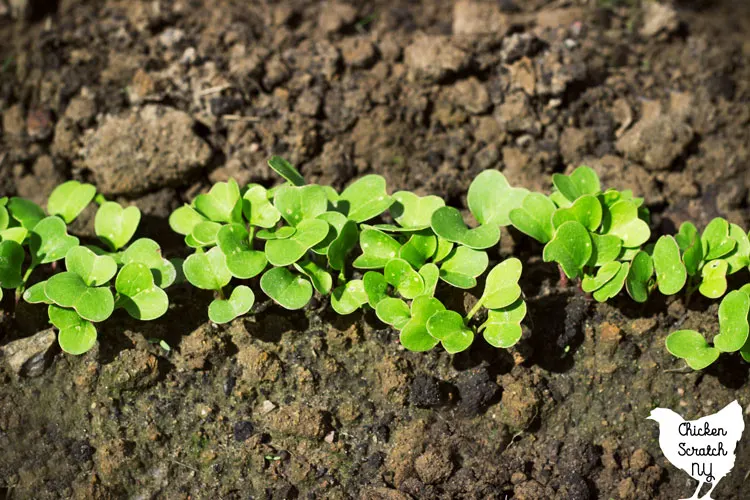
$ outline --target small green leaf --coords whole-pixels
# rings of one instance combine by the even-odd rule
[[[274,205],[281,215],[290,225],[295,226],[299,225],[303,220],[314,219],[321,214],[327,211],[328,203],[325,190],[320,185],[310,185],[301,187],[287,186],[282,186],[276,193],[274,199]]]
[[[95,328],[92,323],[83,319],[74,311],[70,309],[64,309],[54,305],[50,305],[48,311],[50,322],[59,329],[58,342],[62,350],[68,354],[77,355],[83,354],[91,349],[97,341],[97,333]]]
[[[43,219],[37,223],[31,232],[29,245],[32,257],[32,266],[54,262],[65,257],[70,249],[76,247],[79,243],[78,238],[68,235],[66,226],[63,220],[56,216],[50,216]]]
[[[368,297],[362,280],[352,280],[344,285],[335,288],[331,296],[331,307],[340,315],[347,315],[352,313],[368,302]]]
[[[308,250],[324,239],[328,233],[329,228],[329,224],[325,221],[318,219],[304,219],[297,226],[297,230],[294,235],[286,239],[281,239],[271,240],[266,243],[265,250],[266,256],[269,262],[273,265],[279,267],[290,265],[302,258]]]
[[[424,290],[424,283],[421,275],[414,270],[408,262],[400,258],[396,258],[389,261],[385,266],[384,275],[388,283],[394,286],[401,296],[407,299],[412,299],[422,294]]]
[[[373,218],[379,215],[389,208],[393,203],[393,198],[388,195],[386,189],[386,181],[381,175],[366,175],[353,183],[344,190],[339,197],[337,207],[346,213],[349,219],[360,223]]]
[[[400,250],[401,246],[396,240],[382,232],[374,229],[366,228],[360,234],[360,244],[363,254],[356,258],[352,265],[359,269],[377,269],[384,268],[388,261],[396,257]]]
[[[720,354],[719,350],[713,347],[709,346],[704,337],[699,332],[692,330],[680,330],[670,334],[666,340],[666,346],[668,351],[675,356],[686,360],[687,364],[694,370],[701,370],[707,367],[717,360]]]
[[[615,276],[608,281],[600,288],[593,292],[593,298],[599,302],[604,302],[616,296],[622,289],[625,283],[630,268],[630,264],[626,262],[622,263],[618,263],[619,268]]]
[[[219,231],[216,238],[219,247],[226,259],[226,266],[234,277],[242,279],[249,279],[259,274],[265,269],[267,262],[266,255],[261,251],[257,251],[252,248],[249,233],[242,224],[234,224],[224,225]]]
[[[333,280],[332,276],[323,268],[319,266],[313,261],[305,259],[299,262],[294,263],[294,267],[300,272],[308,277],[311,281],[315,289],[320,293],[327,296],[331,291]]]
[[[397,329],[401,329],[404,328],[411,318],[409,307],[402,299],[387,297],[377,303],[376,311],[376,315],[382,322],[392,326]]]
[[[682,252],[682,258],[688,275],[693,276],[699,271],[703,258],[703,250],[701,240],[696,228],[691,222],[684,222],[680,227],[678,234],[675,235],[675,239]]]
[[[512,188],[503,174],[496,170],[484,170],[472,182],[469,188],[467,196],[467,202],[470,210],[480,224],[486,224],[502,226],[508,226],[511,222],[509,215],[510,211],[520,207],[529,191],[523,188]]]
[[[735,224],[730,224],[729,237],[736,242],[735,248],[723,258],[728,262],[728,274],[733,274],[750,265],[750,240],[747,235],[741,227]]]
[[[409,239],[401,248],[398,256],[410,263],[413,268],[417,269],[424,265],[426,261],[434,255],[438,246],[437,237],[429,230],[425,230],[412,234]]]
[[[194,241],[201,247],[212,246],[216,245],[216,240],[218,232],[223,226],[222,224],[211,221],[204,221],[195,225],[190,235]]]
[[[522,333],[521,323],[526,315],[527,307],[524,301],[520,298],[512,304],[504,308],[489,311],[487,320],[480,328],[486,341],[491,345],[498,348],[508,348],[514,345],[521,339]]]
[[[422,229],[430,227],[432,214],[438,209],[446,205],[444,200],[437,196],[428,196],[422,197],[407,191],[401,191],[394,193],[393,198],[396,202],[390,206],[390,211],[395,221],[404,228],[411,229]]]
[[[563,196],[572,203],[582,196],[589,194],[592,195],[598,194],[601,190],[599,177],[594,170],[586,166],[578,166],[569,176],[562,174],[553,174],[552,179],[554,185]]]
[[[387,296],[388,284],[383,274],[375,271],[367,271],[363,277],[363,281],[364,289],[368,299],[368,303],[372,308],[376,308],[380,301],[384,300]]]
[[[431,221],[431,226],[436,235],[444,239],[453,242],[462,244],[467,247],[478,250],[488,248],[497,244],[500,239],[500,232],[498,226],[494,224],[482,225],[473,229],[469,229],[464,222],[460,212],[456,209],[452,207],[441,207],[433,213]]]
[[[552,217],[553,226],[556,228],[566,221],[576,221],[580,223],[590,231],[595,231],[601,223],[603,215],[602,207],[598,197],[591,195],[584,195],[579,198],[568,208],[560,208],[555,211]]]
[[[585,275],[581,284],[583,291],[589,293],[593,292],[601,288],[608,282],[613,279],[620,269],[620,262],[609,262],[598,269],[595,276]]]
[[[124,208],[117,203],[108,201],[103,203],[98,210],[95,219],[95,231],[97,236],[109,246],[111,250],[116,251],[125,246],[135,234],[141,218],[141,212],[137,207],[133,206]]]
[[[196,287],[207,290],[220,290],[231,281],[232,275],[227,265],[225,256],[219,247],[213,247],[209,251],[195,253],[189,256],[183,264],[183,271],[188,281]]]
[[[521,289],[518,284],[522,271],[522,264],[520,260],[516,258],[509,258],[498,264],[488,274],[483,295],[479,300],[487,309],[500,309],[508,306],[516,301],[521,296]]]
[[[435,298],[426,296],[420,296],[413,300],[411,306],[411,318],[403,327],[400,333],[400,342],[407,350],[421,352],[429,350],[435,347],[440,342],[428,332],[426,323],[432,315],[445,309],[444,305]]]
[[[218,182],[213,185],[208,193],[198,195],[194,201],[194,207],[203,215],[211,221],[229,223],[242,221],[242,204],[239,187],[236,181],[230,178],[227,182]]]
[[[428,263],[421,267],[418,272],[422,276],[424,283],[424,289],[421,295],[432,296],[434,295],[437,284],[440,277],[440,272],[438,267],[432,263]]]
[[[12,289],[16,288],[22,284],[22,266],[25,258],[25,254],[22,246],[14,241],[8,240],[0,242],[0,287],[5,288]]]
[[[707,226],[704,230],[701,236],[702,249],[705,261],[709,261],[723,257],[733,251],[737,244],[737,242],[729,236],[729,224],[724,218],[714,218]]]
[[[254,294],[250,288],[243,285],[238,285],[232,292],[229,299],[224,300],[216,299],[211,302],[209,306],[208,313],[209,319],[213,322],[219,324],[227,323],[238,317],[248,313],[253,306],[255,298]]]
[[[22,227],[13,227],[0,231],[0,241],[13,241],[19,244],[23,245],[25,240],[29,233],[29,231]]]
[[[92,185],[72,180],[64,183],[56,187],[52,192],[49,197],[47,205],[47,210],[50,215],[59,215],[67,223],[72,222],[86,207],[94,198],[96,194],[96,188]]]
[[[172,212],[169,218],[169,224],[172,230],[181,235],[189,235],[197,224],[208,219],[191,207],[186,205],[179,208]]]
[[[488,257],[486,252],[476,250],[463,246],[458,246],[440,266],[440,278],[450,284],[458,288],[469,289],[475,287],[477,283],[476,278],[484,272],[488,265]]]
[[[353,221],[349,221],[346,216],[338,212],[332,211],[328,211],[317,216],[318,219],[326,221],[329,225],[328,231],[324,239],[313,247],[312,251],[320,255],[327,255],[330,245],[337,237],[340,231],[343,229],[347,222],[350,222],[356,225]]]
[[[437,312],[430,317],[426,324],[427,329],[430,335],[439,340],[446,351],[451,354],[463,351],[470,347],[474,338],[474,332],[464,324],[464,320],[460,314],[454,311],[445,310]]]
[[[5,230],[8,226],[10,221],[10,216],[7,209],[4,205],[0,205],[0,231],[1,231]],[[7,201],[7,198],[4,199]]]
[[[747,341],[750,333],[750,325],[748,322],[748,314],[750,311],[750,297],[744,292],[736,290],[727,294],[721,302],[719,307],[718,316],[720,333],[714,337],[713,341],[714,345],[719,351],[726,352],[735,352],[741,349]]]
[[[44,288],[46,284],[46,280],[35,284],[26,290],[23,295],[24,300],[28,303],[33,304],[41,303],[50,304],[52,303],[45,293]]]
[[[252,226],[267,228],[273,228],[281,218],[281,214],[271,202],[268,197],[268,192],[263,186],[256,184],[250,184],[243,196],[243,213]]]
[[[83,319],[94,322],[104,321],[111,315],[114,309],[114,299],[109,287],[89,287],[79,275],[74,272],[62,272],[52,276],[45,284],[45,295],[55,304],[64,308],[73,308]]]
[[[621,256],[622,245],[622,241],[619,237],[612,235],[600,235],[596,233],[590,233],[592,244],[592,253],[587,265],[594,267],[598,267],[614,260]],[[630,260],[628,259],[623,257],[623,260]]]
[[[41,207],[29,200],[17,197],[11,197],[6,205],[12,219],[16,221],[24,228],[30,231],[36,226],[38,222],[45,218],[45,214]]]
[[[437,242],[438,242],[437,249],[433,257],[432,256],[432,261],[437,264],[442,261],[449,256],[455,246],[453,242],[448,241],[442,238],[438,237]]]
[[[529,193],[523,200],[520,208],[512,209],[509,213],[509,217],[514,227],[523,233],[531,237],[544,244],[548,242],[552,239],[554,232],[552,222],[552,218],[553,214],[557,208],[551,199],[539,193]]]
[[[257,232],[256,236],[258,239],[270,241],[271,240],[284,239],[288,239],[296,233],[297,229],[291,226],[282,226],[282,227],[267,229],[263,229]]]
[[[577,221],[566,221],[556,231],[553,239],[544,247],[543,254],[543,261],[548,262],[553,261],[559,263],[568,278],[575,278],[581,275],[583,267],[590,259],[592,252],[592,245],[591,238],[587,229]]]
[[[297,169],[290,163],[284,159],[278,156],[273,156],[268,161],[268,165],[283,178],[295,186],[303,186],[305,183],[304,179]]]
[[[727,286],[726,276],[728,268],[728,263],[724,260],[714,260],[709,262],[702,268],[701,275],[702,280],[699,289],[700,293],[706,297],[714,299],[721,297],[726,292]]]
[[[359,233],[357,225],[354,221],[347,221],[338,232],[336,237],[328,247],[327,256],[330,267],[335,270],[339,271],[343,270],[347,257],[357,244]]]
[[[162,316],[167,311],[169,302],[166,293],[155,284],[151,271],[146,265],[139,263],[130,263],[122,267],[115,281],[115,287],[118,294],[117,306],[125,309],[131,317],[145,321],[152,320]]]
[[[163,257],[159,244],[153,240],[146,238],[140,238],[135,241],[122,253],[121,260],[121,264],[137,263],[141,263],[147,266],[151,271],[154,277],[156,284],[161,288],[166,288],[175,282],[177,275],[177,271],[173,263]]]
[[[623,242],[623,246],[631,248],[638,247],[647,241],[650,236],[650,229],[647,223],[639,218],[638,213],[638,207],[634,202],[626,200],[620,200],[604,211],[602,222],[603,234],[610,234],[619,237]]]
[[[629,294],[636,302],[643,303],[648,299],[652,282],[654,271],[653,258],[644,251],[639,251],[632,260],[626,281],[626,288]]]
[[[313,292],[313,288],[309,281],[302,277],[294,274],[284,267],[276,267],[265,272],[261,278],[260,283],[262,291],[280,305],[285,308],[291,310],[301,309],[308,303],[312,296]]]
[[[681,260],[679,248],[677,243],[673,237],[664,235],[658,239],[653,251],[653,260],[659,291],[665,295],[673,295],[680,291],[685,284],[687,277],[687,273],[684,265]]]
[[[92,287],[101,286],[106,284],[114,277],[117,272],[117,265],[114,259],[106,255],[98,256],[92,251],[85,247],[77,246],[68,251],[65,258],[66,270],[74,272],[81,277],[83,281],[87,286]]]

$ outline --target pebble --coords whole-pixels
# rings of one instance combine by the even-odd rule
[[[0,350],[13,373],[20,376],[35,377],[41,375],[48,363],[51,349],[55,343],[56,337],[54,330],[51,328],[40,332],[32,336],[14,341],[0,348]]]

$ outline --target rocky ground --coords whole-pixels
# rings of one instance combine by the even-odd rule
[[[158,238],[171,256],[186,253],[165,222],[171,210],[215,182],[230,177],[269,185],[277,180],[264,162],[275,153],[297,164],[308,180],[342,186],[366,172],[384,175],[392,188],[441,195],[452,205],[464,208],[467,185],[482,169],[499,168],[516,185],[547,191],[551,174],[584,163],[596,168],[606,185],[642,194],[653,215],[653,232],[670,231],[688,218],[700,226],[719,214],[748,228],[750,116],[750,6],[735,2],[481,0],[346,3],[309,1],[259,2],[180,0],[99,2],[0,0],[0,196],[16,194],[42,203],[55,185],[69,178],[91,181],[109,197],[142,208],[142,235]],[[529,303],[528,336],[511,354],[478,343],[463,355],[406,353],[394,334],[369,314],[339,319],[320,304],[294,316],[276,308],[218,329],[205,321],[209,295],[186,287],[170,293],[173,305],[164,320],[145,326],[118,315],[100,330],[99,346],[81,358],[61,354],[39,308],[22,305],[0,319],[0,498],[473,498],[642,499],[690,496],[695,486],[659,452],[657,426],[644,419],[657,404],[680,410],[689,419],[714,412],[736,398],[749,409],[748,364],[729,356],[702,374],[687,371],[664,350],[664,337],[678,326],[715,330],[716,303],[696,301],[687,310],[680,298],[639,307],[624,297],[607,306],[594,303],[572,288],[558,288],[555,269],[541,262],[539,248],[510,231],[497,251],[528,261],[524,290]],[[747,498],[750,446],[740,442],[735,472],[720,482],[716,498]],[[93,213],[86,212],[74,229],[82,237],[91,236]],[[171,351],[150,342],[164,338]]]

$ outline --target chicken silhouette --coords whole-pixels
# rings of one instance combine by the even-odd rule
[[[655,408],[647,418],[656,421],[659,425],[659,444],[666,458],[676,467],[683,470],[699,482],[698,486],[690,500],[698,499],[701,489],[706,482],[711,483],[711,488],[700,500],[712,500],[711,494],[721,479],[731,471],[735,463],[735,449],[745,427],[742,408],[736,400],[717,413],[692,421],[686,421],[678,414],[671,410],[663,408]]]

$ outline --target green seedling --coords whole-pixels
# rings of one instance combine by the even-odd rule
[[[750,264],[750,240],[747,233],[739,226],[735,224],[730,224],[729,237],[736,242],[735,248],[728,254],[724,258],[728,265],[728,270],[727,274],[733,274],[749,266]]]
[[[148,267],[152,274],[155,282],[157,286],[163,289],[172,285],[177,278],[177,272],[174,264],[162,256],[160,245],[153,240],[146,238],[139,238],[131,244],[119,256],[120,264],[125,265],[132,263],[138,263],[143,264]]]
[[[463,246],[459,246],[453,250],[446,260],[441,263],[439,270],[440,279],[455,287],[463,289],[470,289],[476,286],[477,282],[476,278],[482,274],[486,269],[488,265],[488,257],[486,252],[476,250]]]
[[[257,184],[250,184],[245,192],[243,196],[243,214],[252,226],[269,229],[274,227],[281,218],[281,214],[269,199],[268,191],[262,186]]]
[[[320,185],[308,185],[299,187],[293,186],[283,186],[276,191],[274,198],[274,205],[284,220],[289,224],[296,227],[303,221],[314,219],[321,214],[327,211],[328,205],[328,201],[325,190]]]
[[[269,166],[291,184],[295,186],[303,186],[305,183],[304,179],[297,169],[289,162],[278,156],[273,156],[268,161]]]
[[[465,325],[463,317],[459,313],[448,310],[443,311],[439,311],[430,316],[426,324],[427,331],[431,336],[439,341],[447,352],[452,354],[466,350],[472,344],[474,337],[474,332]]]
[[[592,253],[587,265],[593,267],[599,267],[609,262],[611,262],[619,258],[622,260],[631,260],[632,257],[623,254],[622,250],[622,241],[619,237],[612,235],[600,235],[596,233],[590,233],[592,245]],[[635,249],[637,254],[638,249]]]
[[[594,231],[598,229],[602,221],[603,212],[601,203],[597,197],[592,195],[587,194],[580,197],[570,206],[566,208],[560,208],[555,211],[552,217],[552,225],[556,228],[568,221],[577,221],[590,231]]]
[[[88,351],[95,345],[97,338],[97,331],[93,324],[89,321],[82,319],[74,310],[63,308],[52,304],[48,306],[48,315],[51,323],[59,330],[58,337],[58,342],[63,351],[69,354],[76,355],[81,355]]]
[[[360,233],[360,246],[363,253],[353,261],[353,267],[361,269],[382,269],[391,259],[396,258],[400,251],[401,245],[398,241],[382,232],[375,229],[367,228]]]
[[[297,229],[291,226],[280,226],[282,227],[267,229],[260,229],[256,234],[256,238],[267,241],[281,239],[286,239],[292,237],[296,233]]]
[[[149,267],[141,263],[128,263],[123,266],[117,275],[115,282],[115,288],[117,292],[116,306],[124,309],[133,318],[145,321],[152,320],[160,317],[167,311],[169,303],[167,294],[155,284],[153,275]]]
[[[695,276],[699,271],[703,261],[703,248],[701,240],[696,227],[691,222],[685,222],[680,226],[679,231],[674,237],[682,253],[682,257],[688,276]]]
[[[22,266],[24,262],[25,254],[22,246],[17,242],[10,240],[0,241],[0,294],[2,288],[10,289],[14,289],[22,285]]]
[[[278,267],[288,266],[300,260],[308,251],[325,238],[329,230],[329,224],[323,220],[317,219],[304,219],[297,225],[295,233],[290,238],[270,240],[266,243],[265,249],[266,257],[271,264]]]
[[[315,290],[324,295],[330,294],[333,284],[333,279],[330,273],[311,260],[304,260],[294,264],[295,269],[309,278],[312,283]]]
[[[521,206],[524,199],[528,194],[528,190],[521,188],[512,188],[503,174],[495,170],[485,170],[472,181],[467,194],[467,202],[470,210],[480,224],[485,225],[506,226],[512,223],[509,215],[510,211]]]
[[[729,224],[725,219],[719,218],[715,218],[705,228],[701,236],[702,251],[705,261],[709,261],[723,257],[733,251],[737,245],[736,241],[730,237],[729,230]]]
[[[393,194],[394,203],[390,207],[390,212],[396,222],[403,228],[411,230],[418,230],[429,228],[431,223],[431,219],[434,212],[445,205],[444,199],[436,196],[428,196],[422,197],[407,191],[400,191]]]
[[[489,311],[487,321],[478,328],[487,342],[491,345],[498,348],[508,348],[516,344],[522,338],[522,330],[521,323],[526,315],[527,307],[524,301],[520,298],[511,304],[505,307]]]
[[[657,284],[660,292],[665,295],[671,295],[675,294],[681,290],[685,284],[687,277],[687,272],[681,259],[679,247],[675,239],[671,236],[663,236],[658,239],[653,251],[653,262],[656,275]]]
[[[608,207],[604,212],[602,223],[603,233],[613,235],[621,239],[624,247],[637,247],[645,243],[650,238],[650,229],[647,223],[639,217],[638,207],[633,201],[627,200],[621,200]]]
[[[418,269],[434,256],[438,246],[438,238],[429,230],[423,230],[410,236],[408,241],[402,246],[399,253],[399,257],[407,261],[413,268]]]
[[[111,251],[117,251],[124,247],[131,240],[135,233],[139,224],[141,217],[141,213],[139,209],[133,206],[125,208],[114,202],[104,202],[98,210],[95,219],[95,232],[98,238],[106,243]]]
[[[728,263],[724,260],[713,260],[704,265],[701,271],[701,282],[699,286],[700,293],[706,297],[714,299],[723,296],[727,289],[727,282],[726,277],[728,269]]]
[[[335,312],[341,315],[347,315],[354,312],[368,302],[368,296],[365,290],[364,284],[362,280],[352,280],[347,283],[336,288],[331,295],[331,305]]]
[[[429,350],[435,347],[441,341],[432,336],[427,329],[427,322],[435,313],[446,310],[444,305],[437,298],[421,296],[412,301],[409,320],[402,328],[400,334],[400,343],[407,349],[411,351],[421,352]]]
[[[6,206],[11,218],[14,222],[11,226],[18,225],[30,232],[36,225],[40,221],[46,216],[41,207],[29,200],[17,197],[11,197],[8,201]]]
[[[248,313],[253,306],[255,298],[254,294],[250,288],[243,285],[236,286],[228,299],[216,299],[211,302],[209,306],[208,313],[209,319],[213,322],[219,324],[227,323],[238,317]]]
[[[374,309],[378,306],[380,302],[388,298],[387,292],[389,285],[384,275],[375,271],[367,271],[363,277],[363,284],[368,303]]]
[[[400,330],[404,328],[411,318],[411,313],[408,305],[402,299],[387,297],[380,301],[375,309],[377,317],[383,322]]]
[[[198,195],[194,201],[194,208],[209,220],[215,222],[229,223],[241,221],[243,204],[241,200],[240,191],[238,184],[233,178],[226,182],[219,182],[215,184],[208,193]]]
[[[553,215],[556,209],[555,203],[549,198],[539,193],[530,193],[524,197],[520,207],[512,209],[509,213],[509,218],[515,228],[542,243],[545,244],[553,238],[554,232],[552,221]]]
[[[521,289],[518,284],[522,271],[522,265],[521,261],[515,258],[510,258],[495,266],[490,272],[487,277],[484,292],[467,316],[467,319],[473,317],[476,312],[483,306],[488,309],[502,309],[516,302],[521,295]]]
[[[30,233],[29,247],[31,251],[32,258],[31,269],[41,264],[47,264],[65,258],[69,250],[77,246],[79,242],[78,238],[68,235],[66,226],[61,218],[54,216],[50,216],[39,221],[32,229]]]
[[[632,260],[626,279],[626,289],[633,300],[640,303],[646,302],[653,286],[654,266],[652,258],[646,251],[639,251]]]
[[[576,221],[566,221],[558,227],[552,240],[544,247],[543,258],[545,262],[553,261],[558,263],[568,278],[575,278],[582,275],[584,266],[590,259],[592,252],[592,247],[591,238],[588,231],[583,225]]]
[[[343,212],[349,219],[359,223],[367,221],[381,214],[389,208],[395,200],[387,194],[386,187],[386,181],[382,176],[376,175],[366,175],[353,183],[342,192],[338,199],[337,208]]]
[[[720,351],[729,353],[738,351],[746,344],[750,330],[750,325],[748,322],[748,314],[750,311],[750,296],[746,293],[738,289],[727,294],[721,302],[719,308],[718,314],[719,324],[719,334],[714,337],[713,342],[715,347]]]
[[[396,258],[389,261],[386,265],[384,271],[385,280],[396,289],[401,296],[407,299],[413,299],[423,293],[424,289],[424,281],[421,275],[405,260]]]
[[[61,217],[66,224],[72,222],[86,207],[94,198],[96,194],[96,189],[93,185],[83,183],[73,180],[64,183],[56,187],[52,192],[49,197],[47,205],[47,210],[50,215],[57,215]]]
[[[250,279],[260,274],[265,268],[267,264],[267,259],[265,254],[261,251],[254,250],[251,244],[251,235],[242,224],[233,223],[222,227],[218,232],[216,238],[219,250],[224,254],[227,268],[234,277],[241,279]]]
[[[578,166],[570,175],[558,174],[553,174],[552,181],[557,190],[569,203],[573,203],[579,198],[585,195],[594,195],[600,192],[601,188],[598,176],[594,170],[586,166]]]
[[[451,207],[441,207],[434,212],[431,219],[431,226],[436,235],[448,241],[461,244],[467,247],[477,250],[485,249],[496,245],[500,239],[500,234],[499,227],[495,224],[485,224],[473,229],[469,229],[464,222],[460,212],[456,209]]]
[[[205,290],[211,290],[219,292],[231,281],[232,277],[231,272],[227,266],[226,257],[219,247],[215,247],[206,252],[200,252],[189,256],[185,261],[183,265],[183,271],[186,278],[192,285]]]
[[[440,269],[433,263],[428,263],[423,266],[418,271],[422,278],[424,283],[424,287],[422,295],[433,296],[440,278]]]
[[[293,273],[284,267],[276,267],[265,272],[261,278],[260,285],[263,292],[277,303],[283,307],[290,310],[295,310],[303,308],[312,299],[313,289],[311,283],[302,277]]]
[[[709,366],[719,358],[720,351],[714,347],[710,346],[705,339],[699,332],[692,330],[680,330],[670,334],[666,340],[666,347],[669,352],[676,357],[684,359],[691,368],[695,370],[701,370]]]
[[[200,223],[209,220],[192,207],[186,205],[175,210],[169,217],[169,224],[172,230],[179,234],[186,236],[191,234],[195,226]]]

